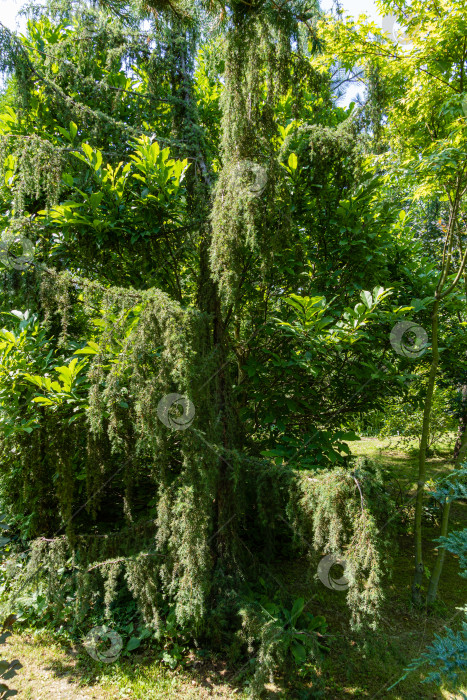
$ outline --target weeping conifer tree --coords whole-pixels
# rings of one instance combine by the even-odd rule
[[[159,631],[170,607],[180,628],[217,640],[244,625],[245,636],[261,645],[259,682],[279,659],[280,626],[263,625],[254,607],[246,605],[241,593],[257,563],[267,561],[274,532],[290,540],[301,535],[316,551],[346,551],[351,588],[348,597],[355,623],[378,608],[381,566],[376,524],[365,497],[376,489],[374,480],[362,469],[358,480],[342,467],[315,479],[289,468],[279,469],[262,456],[238,415],[243,396],[235,388],[242,371],[238,350],[261,326],[252,309],[263,309],[266,289],[274,289],[276,256],[288,245],[298,245],[291,225],[288,188],[276,143],[280,124],[278,114],[293,85],[297,104],[301,89],[327,89],[307,67],[307,45],[314,46],[309,21],[315,8],[296,1],[280,7],[274,2],[191,5],[167,1],[147,3],[143,10],[153,29],[144,33],[136,9],[110,2],[102,8],[49,5],[46,20],[63,27],[72,22],[73,33],[58,28],[56,46],[36,55],[6,30],[2,29],[2,68],[14,76],[18,131],[1,137],[1,162],[11,169],[13,208],[7,219],[8,235],[27,234],[36,244],[35,262],[25,270],[3,271],[3,303],[35,312],[48,349],[68,365],[73,349],[89,353],[69,402],[54,401],[38,368],[27,379],[44,399],[22,411],[34,424],[32,431],[14,431],[3,441],[3,468],[10,490],[11,507],[32,512],[32,552],[26,569],[13,591],[45,578],[55,606],[63,605],[67,591],[76,591],[76,620],[83,621],[92,602],[104,596],[107,611],[122,586],[132,593],[147,624]],[[56,246],[58,231],[65,221],[54,214],[75,182],[62,175],[81,158],[81,179],[102,172],[102,152],[109,166],[105,187],[115,186],[134,166],[141,181],[144,170],[139,154],[143,150],[159,166],[185,168],[182,228],[176,211],[172,230],[164,221],[150,239],[139,238],[135,218],[130,255],[126,230],[99,243],[76,224],[70,245]],[[223,62],[220,138],[216,148],[200,117],[195,85],[196,60],[213,26]],[[57,138],[29,137],[21,130],[40,89],[44,109],[53,111],[56,123],[76,123],[83,146],[57,146]],[[105,53],[106,64],[96,79],[88,41]],[[183,419],[169,412],[162,399],[182,395]],[[126,83],[124,72],[136,69],[145,76],[137,92]],[[100,78],[112,70],[120,75],[120,84]],[[65,582],[55,573],[62,567],[68,571]],[[186,430],[172,428],[190,417]],[[149,135],[162,146],[151,150]],[[85,345],[92,332],[99,342]]]

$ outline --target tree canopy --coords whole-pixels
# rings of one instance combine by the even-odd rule
[[[446,0],[379,3],[406,27],[407,42],[399,44],[368,20],[324,15],[315,0],[207,3],[198,0],[82,3],[51,0],[44,5],[31,4],[25,35],[16,35],[0,24],[0,66],[6,79],[0,101],[0,302],[3,328],[0,332],[0,501],[25,565],[7,581],[10,595],[40,587],[51,615],[79,625],[101,606],[105,616],[131,599],[135,614],[159,637],[171,624],[187,637],[234,650],[239,643],[257,651],[253,688],[258,693],[277,666],[318,652],[325,619],[293,608],[292,621],[307,631],[307,638],[285,634],[286,621],[260,598],[258,579],[270,593],[276,585],[266,572],[281,557],[308,555],[311,581],[323,554],[344,558],[351,626],[377,626],[391,547],[393,503],[382,473],[366,460],[355,460],[352,447],[370,416],[387,412],[402,426],[415,411],[420,441],[414,518],[415,564],[413,602],[424,605],[422,519],[427,493],[426,457],[438,415],[449,415],[440,431],[453,430],[455,417],[467,424],[466,305],[466,15],[465,4]],[[466,496],[449,483],[436,495],[443,511],[440,533],[447,543],[450,502]],[[338,88],[358,74],[365,96],[342,108]],[[428,590],[428,604],[434,602],[446,550],[440,547]],[[454,469],[461,485],[466,436],[461,429]]]

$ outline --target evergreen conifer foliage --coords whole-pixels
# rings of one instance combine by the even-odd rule
[[[1,335],[2,498],[25,539],[33,539],[27,567],[12,586],[13,592],[42,583],[53,610],[60,611],[73,591],[76,621],[84,619],[90,606],[101,600],[108,614],[117,595],[125,587],[133,596],[146,623],[159,631],[169,609],[182,629],[216,638],[229,623],[233,632],[254,615],[239,595],[252,567],[251,542],[263,563],[279,517],[288,519],[291,531],[303,535],[315,552],[349,552],[352,587],[348,595],[354,623],[377,614],[382,563],[371,497],[374,487],[365,469],[355,477],[343,466],[323,472],[313,481],[300,470],[270,462],[240,420],[242,355],[263,311],[268,323],[277,315],[284,277],[294,279],[294,271],[275,275],[283,250],[301,245],[292,228],[288,173],[282,162],[280,121],[295,77],[290,65],[307,65],[303,26],[310,9],[294,2],[281,12],[274,3],[237,3],[224,7],[150,2],[151,31],[144,30],[136,10],[110,3],[101,8],[52,3],[39,19],[42,39],[32,21],[26,41],[1,30],[1,67],[10,73],[16,101],[3,115],[0,154],[3,179],[1,201],[2,240],[28,237],[35,245],[34,261],[21,270],[8,263],[2,273],[2,310],[21,309]],[[209,24],[217,21],[223,68],[207,65],[196,79],[195,62]],[[197,100],[212,101],[222,113],[219,142],[214,149],[208,137],[210,111],[205,108],[202,122]],[[264,662],[274,667],[281,655],[268,652],[268,637],[259,632]],[[316,73],[297,70],[301,90],[316,84]]]

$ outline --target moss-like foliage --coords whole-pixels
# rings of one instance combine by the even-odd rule
[[[251,574],[251,549],[266,566],[278,549],[310,545],[314,554],[339,553],[348,559],[349,601],[354,625],[377,615],[381,564],[368,477],[340,467],[315,476],[271,463],[240,422],[237,385],[244,376],[236,365],[230,324],[235,315],[237,341],[255,314],[254,302],[262,299],[261,279],[280,289],[284,278],[273,280],[276,257],[289,243],[291,211],[278,142],[278,110],[283,108],[294,79],[289,68],[292,54],[303,50],[295,14],[267,6],[232,6],[225,35],[220,158],[215,165],[206,161],[207,140],[201,126],[192,85],[197,33],[169,2],[170,18],[162,23],[152,54],[146,37],[136,47],[133,35],[127,54],[144,77],[136,92],[120,69],[124,31],[120,25],[113,31],[92,11],[76,19],[79,38],[92,28],[111,40],[109,50],[96,39],[96,51],[104,52],[99,77],[114,69],[114,77],[98,95],[108,95],[110,88],[136,94],[139,107],[145,90],[159,108],[147,107],[147,114],[173,146],[173,157],[190,159],[185,190],[157,177],[170,156],[159,163],[147,137],[145,154],[138,160],[127,141],[138,132],[115,99],[99,108],[94,66],[79,48],[76,69],[87,73],[81,85],[84,107],[79,110],[66,60],[73,39],[64,27],[54,71],[45,59],[38,71],[48,111],[58,102],[61,116],[80,121],[79,129],[95,144],[100,116],[112,163],[116,155],[115,142],[121,139],[124,162],[103,172],[102,155],[87,144],[80,168],[63,177],[73,150],[35,139],[2,139],[0,157],[10,168],[12,213],[4,216],[11,230],[27,232],[39,248],[32,270],[5,273],[5,297],[34,309],[34,325],[25,316],[14,344],[14,374],[19,402],[1,450],[5,485],[1,496],[18,522],[27,513],[23,534],[33,540],[27,566],[11,586],[12,597],[25,588],[42,586],[52,609],[59,615],[70,595],[74,598],[76,624],[80,624],[98,602],[109,617],[121,591],[132,595],[145,622],[159,631],[169,608],[181,629],[218,640],[239,629],[260,654],[260,679],[281,660],[280,629],[262,624],[239,593]],[[329,130],[312,132],[313,163],[317,175],[329,169],[328,150],[338,162],[349,149],[349,134],[339,141]],[[81,199],[62,204],[60,226],[46,216],[63,192]],[[143,208],[158,200],[158,222],[132,216],[136,207]],[[106,274],[101,249],[107,246],[122,269]],[[120,195],[143,181],[137,205]],[[251,308],[242,318],[241,298],[249,289]],[[161,266],[167,272],[165,289],[154,283]],[[106,195],[112,212],[105,223],[101,200]],[[93,271],[88,260],[98,250],[99,266]],[[163,3],[147,3],[156,14],[168,7]],[[22,49],[9,45],[29,65]],[[167,396],[179,398],[169,410]],[[42,211],[40,222],[29,215]],[[87,258],[78,256],[81,242]]]
[[[221,294],[226,302],[235,301],[254,258],[261,260],[260,273],[264,275],[273,263],[275,250],[285,243],[288,231],[286,211],[280,204],[284,194],[283,176],[271,143],[277,127],[274,121],[274,108],[289,87],[289,74],[286,68],[293,40],[288,27],[272,24],[263,14],[239,19],[227,38],[225,81],[225,89],[223,94],[222,143],[223,168],[217,181],[212,212],[213,233],[211,251],[211,266],[214,277],[219,283]]]

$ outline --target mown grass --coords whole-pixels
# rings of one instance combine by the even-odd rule
[[[355,698],[386,698],[390,700],[453,699],[461,696],[446,689],[421,683],[423,672],[415,672],[388,693],[387,688],[402,676],[407,663],[418,656],[433,639],[434,633],[443,634],[446,626],[458,629],[461,617],[457,608],[466,602],[466,581],[460,577],[456,557],[448,554],[440,586],[439,597],[435,612],[413,609],[410,600],[410,589],[413,570],[413,538],[410,529],[398,535],[398,550],[391,551],[392,563],[384,584],[385,600],[378,629],[358,633],[350,631],[344,592],[331,590],[310,581],[308,574],[309,564],[306,559],[278,562],[268,571],[258,570],[257,575],[272,576],[279,586],[294,596],[303,596],[311,613],[325,615],[328,625],[329,651],[321,659],[318,682],[298,680],[293,687],[269,686],[266,696],[281,698],[322,698],[340,700]],[[48,666],[58,678],[68,675],[82,688],[94,689],[96,698],[133,698],[138,699],[234,697],[245,698],[247,693],[236,675],[239,669],[227,667],[224,661],[212,657],[208,660],[194,654],[187,658],[183,667],[172,671],[156,658],[150,649],[124,657],[112,664],[99,663],[90,658],[82,648],[78,648],[74,656],[67,650],[58,646],[48,634],[35,635],[33,644],[27,637],[17,637],[21,653],[32,662],[33,650],[48,648]],[[409,523],[417,478],[417,454],[374,438],[365,438],[352,445],[354,453],[375,459],[392,473],[394,492],[400,496]],[[434,478],[451,467],[452,440],[451,436],[427,462],[428,476]],[[438,534],[435,509],[432,521],[426,519],[424,530],[426,565],[430,570],[437,552],[432,541]],[[453,509],[451,528],[467,527],[467,504],[458,502]]]

